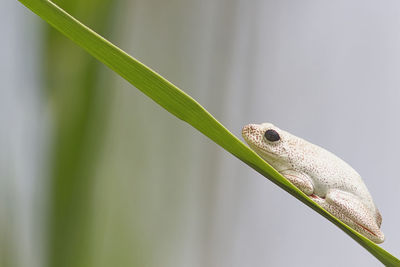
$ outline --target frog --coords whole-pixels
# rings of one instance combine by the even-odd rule
[[[259,124],[249,124],[243,127],[242,136],[252,150],[268,163],[284,177],[311,199],[327,211],[347,225],[370,240],[378,244],[383,242],[385,238],[381,229],[382,217],[373,200],[371,195],[361,177],[351,166],[337,156],[325,149],[281,129],[270,123],[263,123]]]

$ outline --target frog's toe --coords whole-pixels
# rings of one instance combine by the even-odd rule
[[[381,226],[382,222],[382,217],[378,209],[376,209],[376,221],[379,227]]]
[[[366,227],[359,223],[355,222],[356,226],[355,227],[351,227],[353,228],[364,235],[365,236],[372,241],[378,244],[383,243],[385,239],[383,232],[378,228],[376,228],[370,229]]]

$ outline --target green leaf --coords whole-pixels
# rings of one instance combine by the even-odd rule
[[[175,116],[191,125],[229,152],[289,193],[304,203],[336,225],[387,266],[400,266],[400,260],[344,224],[319,206],[289,182],[230,132],[196,101],[164,78],[99,35],[81,23],[50,1],[44,0],[18,0],[51,25],[117,73],[141,91]]]

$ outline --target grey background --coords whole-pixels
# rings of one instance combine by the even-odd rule
[[[400,179],[397,169],[399,165],[400,135],[399,117],[400,107],[400,3],[396,1],[212,1],[173,1],[137,0],[120,3],[119,32],[114,42],[190,94],[239,137],[242,125],[252,122],[269,122],[330,150],[352,165],[362,176],[383,216],[382,230],[387,237],[382,247],[400,257],[399,205]],[[112,124],[107,135],[103,160],[99,163],[98,210],[111,211],[116,219],[132,219],[140,237],[149,241],[153,266],[380,266],[377,260],[335,226],[227,153],[190,127],[167,113],[121,79],[116,77]],[[48,124],[36,68],[41,21],[16,2],[7,2],[0,12],[2,39],[1,45],[0,136],[0,193],[0,230],[3,247],[11,238],[13,246],[7,249],[20,252],[18,259],[20,266],[39,266],[43,255],[40,234],[40,205],[32,206],[32,201],[46,185],[38,169],[44,150]],[[93,225],[100,233],[113,233],[118,226],[112,220],[105,223],[101,218]],[[100,265],[107,250],[105,246],[96,250]],[[107,180],[111,169],[117,169],[121,174]],[[118,205],[125,205],[123,210],[114,210]]]

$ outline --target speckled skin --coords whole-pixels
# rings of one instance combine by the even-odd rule
[[[384,235],[380,229],[382,219],[380,214],[375,206],[371,196],[366,186],[357,172],[345,162],[333,154],[326,150],[280,129],[269,123],[251,124],[245,126],[242,131],[243,137],[252,149],[271,165],[286,178],[307,195],[325,209],[352,228],[376,243],[382,243],[384,240]],[[264,135],[267,130],[274,130],[279,134],[280,140],[276,141],[268,141]]]

